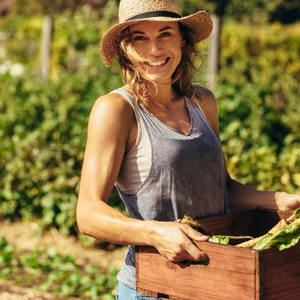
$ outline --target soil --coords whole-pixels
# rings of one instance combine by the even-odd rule
[[[12,223],[0,221],[0,238],[5,237],[9,244],[20,250],[29,251],[39,248],[41,250],[49,248],[55,248],[58,253],[62,255],[69,255],[73,257],[76,263],[81,264],[88,263],[93,264],[97,264],[104,267],[113,266],[120,267],[122,263],[127,247],[115,247],[112,245],[107,245],[106,249],[101,249],[97,246],[97,242],[96,240],[93,246],[85,246],[74,237],[70,236],[64,236],[55,229],[51,229],[51,230],[42,234],[37,234],[37,223],[24,223],[18,222]],[[55,300],[60,300],[57,298],[50,294],[37,291],[31,288],[15,286],[9,282],[0,281],[0,300],[27,300],[31,299],[38,300]]]

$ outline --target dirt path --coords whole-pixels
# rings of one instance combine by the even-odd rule
[[[48,248],[54,248],[62,255],[68,255],[73,256],[76,262],[80,263],[88,261],[93,264],[98,264],[105,267],[110,266],[108,265],[121,266],[122,261],[127,247],[116,248],[110,251],[105,250],[94,247],[85,247],[77,241],[75,237],[65,236],[59,233],[55,228],[39,236],[36,232],[37,224],[33,223],[23,223],[19,222],[15,223],[4,222],[0,222],[0,239],[3,235],[10,244],[22,250],[33,250],[37,248],[44,250]]]
[[[48,293],[42,292],[29,288],[13,286],[11,283],[7,282],[1,282],[0,280],[0,299],[3,300],[63,300],[73,300],[73,298],[63,298],[65,299],[55,296],[54,296]]]

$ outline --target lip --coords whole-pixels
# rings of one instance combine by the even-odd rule
[[[145,64],[149,67],[157,68],[162,66],[166,65],[166,64],[169,60],[169,58],[165,58],[167,59],[163,59],[155,61],[146,61]]]

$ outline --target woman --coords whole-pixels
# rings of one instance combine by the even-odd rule
[[[300,196],[288,194],[284,192],[268,192],[255,190],[232,180],[226,170],[223,153],[219,141],[218,116],[216,101],[212,92],[202,87],[192,85],[191,80],[196,69],[192,59],[197,56],[196,43],[208,37],[212,29],[212,23],[208,13],[201,11],[187,17],[181,17],[177,2],[169,0],[121,0],[119,10],[119,23],[108,30],[101,40],[100,49],[104,61],[108,66],[115,57],[120,64],[125,85],[121,88],[98,98],[91,112],[88,129],[88,137],[83,166],[77,210],[77,220],[80,231],[87,235],[113,243],[130,245],[122,268],[118,275],[118,299],[152,299],[139,295],[135,290],[135,245],[152,245],[163,255],[174,262],[189,260],[206,260],[206,256],[191,240],[205,241],[209,238],[187,226],[173,221],[186,215],[193,217],[200,217],[259,207],[286,209],[294,209],[300,205]],[[128,217],[117,211],[108,204],[108,199],[115,184],[128,212]]]

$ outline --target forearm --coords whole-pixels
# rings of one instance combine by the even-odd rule
[[[82,205],[78,204],[77,209],[77,222],[80,232],[86,235],[115,244],[121,244],[126,245],[130,244],[135,245],[151,245],[151,232],[156,230],[155,221],[145,221],[129,218],[108,205],[103,201],[98,201],[87,205]]]
[[[255,208],[261,208],[278,209],[277,197],[278,193],[276,192],[264,191],[260,191],[240,183],[232,179],[227,179],[227,187],[229,202],[229,207],[230,211],[238,211]]]
[[[78,204],[77,211],[77,220],[80,231],[84,234],[116,244],[133,245],[140,245],[138,246],[149,245],[155,247],[159,252],[170,260],[175,262],[187,260],[199,261],[200,260],[207,260],[207,256],[191,241],[207,241],[208,237],[196,231],[188,225],[177,222],[165,222],[150,220],[140,220],[129,218],[106,204],[104,201],[97,201],[89,206]]]

